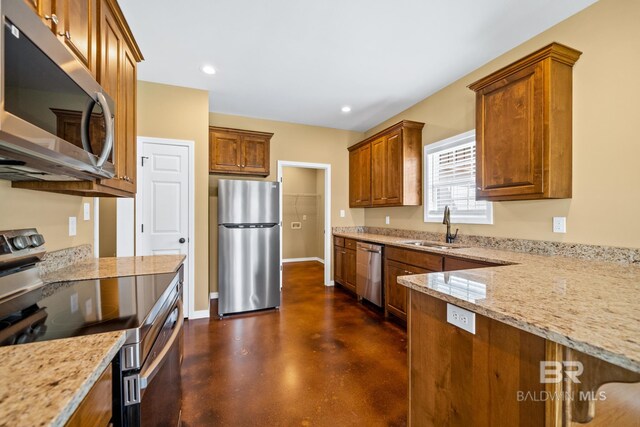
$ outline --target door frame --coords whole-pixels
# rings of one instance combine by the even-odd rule
[[[137,157],[136,161],[137,169],[137,176],[136,183],[138,196],[142,192],[144,177],[144,169],[141,164],[144,143],[179,146],[188,148],[188,158],[189,172],[188,181],[189,185],[188,198],[189,213],[188,216],[189,225],[188,230],[188,238],[189,246],[185,268],[189,271],[189,281],[183,289],[183,295],[186,306],[184,310],[187,318],[196,318],[209,317],[209,309],[196,311],[194,298],[195,288],[195,268],[194,257],[195,235],[195,193],[194,189],[195,183],[195,160],[194,156],[195,146],[195,142],[190,140],[184,140],[138,136],[137,139]],[[135,255],[140,257],[142,236],[141,230],[142,216],[136,213],[142,212],[142,204],[143,197],[136,196],[135,201],[135,234],[136,238],[135,247]]]
[[[325,201],[324,206],[325,213],[324,230],[324,282],[325,286],[333,286],[331,279],[332,254],[331,223],[331,164],[277,160],[277,181],[281,183],[279,192],[280,220],[280,252],[281,272],[283,267],[282,257],[283,251],[283,167],[294,167],[320,170],[324,170],[324,197]],[[281,288],[282,286],[282,273],[281,275]]]

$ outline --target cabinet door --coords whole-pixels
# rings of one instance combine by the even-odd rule
[[[397,277],[402,276],[416,274],[424,274],[430,272],[428,270],[390,260],[387,260],[385,267],[385,275],[386,311],[405,321],[407,317],[408,295],[408,289],[397,283]]]
[[[367,144],[349,153],[349,162],[350,207],[358,207],[369,206],[371,203],[371,145]]]
[[[476,198],[483,199],[494,197],[521,195],[529,195],[543,193],[543,136],[544,128],[543,95],[544,88],[543,67],[540,63],[528,67],[493,84],[477,93],[477,185]]]
[[[250,135],[244,135],[242,138],[242,146],[241,167],[243,172],[264,175],[269,175],[269,140],[263,137]]]
[[[344,252],[343,268],[344,270],[344,284],[354,292],[356,291],[356,250],[350,249],[345,249]]]
[[[56,0],[56,11],[59,21],[58,25],[56,26],[58,35],[65,45],[91,72],[95,77],[96,73],[95,54],[96,50],[95,33],[94,27],[96,12],[97,0]]]
[[[345,284],[344,277],[344,257],[346,252],[345,249],[334,245],[334,281],[341,284]]]
[[[137,62],[126,46],[123,51],[121,95],[120,124],[122,129],[121,138],[119,144],[118,169],[121,171],[123,178],[122,188],[132,193],[136,193],[136,174],[137,168],[136,147],[137,143],[136,120],[136,101],[137,99],[136,88],[137,75],[136,74]]]
[[[384,172],[384,196],[386,204],[402,204],[403,178],[403,163],[402,140],[402,131],[399,130],[388,135],[385,139],[385,158],[386,166]]]
[[[212,131],[210,134],[210,172],[236,172],[241,171],[241,139],[240,135],[232,133],[221,133]]]
[[[55,21],[58,21],[58,18],[53,7],[53,0],[23,0],[42,20],[45,25],[50,29],[55,30]]]
[[[384,136],[371,143],[371,176],[372,188],[371,193],[373,205],[382,205],[386,204],[385,186],[387,161],[386,156],[386,140]]]
[[[356,207],[360,201],[360,186],[361,188],[360,179],[361,181],[360,172],[360,161],[359,150],[354,150],[349,152],[349,203],[350,207]]]

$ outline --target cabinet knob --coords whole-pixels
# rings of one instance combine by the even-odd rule
[[[245,168],[245,164],[241,164],[243,165],[240,167]]]
[[[44,15],[45,20],[49,20],[53,21],[56,25],[59,23],[59,19],[58,18],[55,14],[50,14],[52,15]]]
[[[59,36],[63,36],[64,37],[68,40],[71,40],[70,32],[68,31],[64,31],[66,32],[58,32]]]
[[[38,8],[38,1],[36,0],[32,0],[32,2],[35,8]]]

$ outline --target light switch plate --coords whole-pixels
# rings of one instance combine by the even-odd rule
[[[341,218],[343,218],[347,215],[346,214],[345,210],[340,210],[340,212],[339,213]]]
[[[553,232],[556,233],[566,233],[566,217],[553,217]]]
[[[385,224],[389,225],[390,223],[390,216],[386,216],[385,219]]]
[[[77,232],[77,218],[75,217],[69,217],[69,225],[68,223],[69,229],[69,236],[76,236]]]
[[[475,313],[472,312],[448,303],[447,304],[447,322],[452,324],[470,333],[475,334]]]
[[[90,209],[91,211],[90,203],[84,203],[83,208],[84,206],[83,215],[83,219],[86,221],[90,220]]]

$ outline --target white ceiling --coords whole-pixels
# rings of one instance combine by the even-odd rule
[[[595,2],[591,0],[388,0],[200,0],[190,1],[158,0],[152,1],[120,0],[121,6],[145,57],[145,61],[139,65],[138,79],[209,90],[210,111],[338,128],[363,131],[398,113],[503,53]],[[199,71],[202,64],[212,64],[218,72],[213,77]],[[343,105],[351,105],[352,112],[347,114],[340,112]]]

